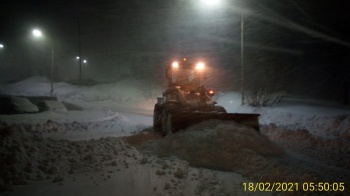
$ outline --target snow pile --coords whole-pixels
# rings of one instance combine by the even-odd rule
[[[43,125],[35,125],[36,128],[41,130],[45,137],[49,137],[55,139],[65,139],[73,141],[82,140],[97,139],[103,137],[115,137],[128,136],[136,132],[146,128],[148,125],[136,121],[130,123],[128,117],[121,115],[116,115],[108,119],[100,121],[91,122],[81,122],[75,121],[72,123],[60,123],[49,120]]]
[[[254,130],[231,122],[212,120],[192,126],[184,132],[171,135],[166,137],[162,140],[147,143],[140,147],[144,152],[153,152],[157,154],[161,157],[167,157],[176,156],[187,161],[193,166],[232,171],[235,171],[256,181],[287,181],[295,175],[295,171],[291,171],[289,168],[284,166],[280,161],[284,159],[284,151],[282,148],[268,140],[265,136]],[[303,176],[301,171],[298,180],[302,181]]]
[[[283,112],[275,111],[271,115],[272,111],[260,111],[261,116],[259,120],[262,121],[259,123],[267,125],[273,123],[277,125],[282,128],[296,130],[300,129],[304,129],[308,130],[312,134],[320,137],[327,138],[335,138],[341,136],[350,136],[350,114],[346,114],[334,115],[330,116],[322,114],[316,114],[311,115],[305,114],[297,114],[290,112]]]
[[[126,144],[121,138],[102,138],[97,140],[81,141],[55,140],[43,137],[42,130],[39,130],[35,126],[27,125],[19,125],[7,126],[1,125],[0,132],[1,136],[0,145],[1,154],[0,161],[0,190],[11,190],[14,185],[21,185],[28,184],[31,180],[50,179],[54,182],[62,182],[65,175],[82,172],[100,170],[108,166],[120,168],[123,167],[129,167],[130,164],[135,163],[140,159],[139,153]],[[44,126],[43,130],[47,130]]]
[[[316,100],[284,99],[281,103],[267,107],[254,108],[247,106],[242,106],[240,100],[240,94],[236,93],[226,93],[218,97],[218,104],[224,106],[228,112],[235,113],[259,113],[260,115],[259,120],[260,124],[269,125],[267,124],[273,123],[280,127],[288,129],[307,129],[312,134],[320,137],[329,138],[333,138],[341,136],[345,136],[350,134],[350,108],[344,106]]]
[[[55,93],[61,101],[62,100],[73,103],[86,104],[93,104],[97,105],[101,107],[116,107],[123,108],[140,109],[140,108],[149,110],[153,109],[154,104],[156,100],[156,97],[161,95],[161,89],[152,89],[148,93],[146,87],[142,82],[134,80],[125,80],[116,83],[96,85],[91,87],[67,88],[58,88]]]
[[[332,139],[327,139],[321,138],[311,134],[305,129],[298,130],[294,130],[282,129],[273,124],[269,124],[271,125],[264,126],[261,131],[272,140],[282,146],[289,151],[295,153],[302,154],[310,159],[314,159],[322,162],[329,166],[334,166],[348,170],[350,169],[350,142],[349,144],[350,135],[342,136],[338,138]],[[350,176],[350,172],[348,171],[348,172]]]
[[[45,123],[50,120],[62,123],[71,123],[75,121],[80,122],[90,122],[94,123],[108,120],[113,118],[120,117],[121,119],[122,115],[121,114],[109,111],[76,111],[62,112],[46,111],[41,113],[33,114],[26,114],[4,115],[0,115],[0,119],[11,124],[18,124],[22,123],[27,124],[37,124],[37,123],[41,124]]]
[[[318,181],[323,182],[340,182],[350,183],[348,177],[350,174],[350,147],[347,139],[324,139],[316,137],[304,130],[298,131],[287,131],[272,125],[263,128],[262,132],[268,136],[268,137],[252,129],[230,122],[212,120],[195,125],[182,132],[167,136],[161,140],[154,139],[137,146],[143,153],[154,153],[161,157],[178,157],[189,162],[191,166],[230,171],[237,172],[251,181],[260,182],[297,182],[301,183]],[[271,142],[268,138],[278,143]]]
[[[51,100],[45,100],[38,104],[38,106],[40,109],[40,111],[52,111],[67,112],[67,108],[60,102]]]
[[[1,136],[0,143],[0,191],[14,190],[3,195],[90,195],[98,194],[107,195],[239,195],[244,193],[240,184],[243,182],[243,178],[237,174],[190,167],[188,162],[174,158],[166,159],[160,159],[152,155],[143,155],[125,142],[123,138],[114,138],[110,137],[81,141],[55,140],[43,136],[42,132],[57,132],[72,128],[81,129],[78,124],[73,124],[69,127],[63,125],[57,130],[58,123],[49,122],[44,125],[11,125],[1,124],[0,129]],[[15,186],[29,184],[31,186]]]
[[[87,87],[85,86],[75,86],[62,82],[54,83],[54,91],[53,93],[59,100],[71,103],[88,104],[98,104],[101,106],[109,106],[127,108],[135,108],[152,109],[157,96],[161,96],[162,89],[155,88],[149,89],[147,85],[140,81],[129,79],[130,80],[125,80],[114,83],[96,85]],[[22,81],[0,87],[0,94],[20,96],[50,96],[50,81],[44,77],[32,77]]]
[[[19,97],[11,97],[10,99],[11,103],[13,106],[13,111],[16,113],[34,113],[39,112],[39,108],[35,105],[31,103],[28,99]]]
[[[289,159],[288,164],[290,168],[294,168],[295,171],[306,171],[313,174],[317,177],[315,181],[322,182],[344,182],[345,184],[349,184],[350,168],[350,150],[349,137],[342,137],[330,139],[321,138],[311,134],[306,129],[296,130],[282,129],[273,124],[271,124],[262,128],[262,132],[285,149]],[[349,190],[347,190],[347,194],[349,194]]]
[[[31,77],[26,79],[19,82],[14,83],[2,86],[1,86],[0,90],[0,94],[12,95],[19,96],[49,96],[50,94],[50,81],[45,77],[41,77],[37,76],[35,77]]]

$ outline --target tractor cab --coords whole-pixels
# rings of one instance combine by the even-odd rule
[[[202,81],[206,79],[206,72],[204,63],[200,62],[196,64],[192,63],[188,63],[187,61],[179,62],[176,61],[167,67],[166,72],[166,78],[168,79],[168,83],[169,87],[172,86],[179,86],[182,88],[193,88],[201,86]]]
[[[208,90],[203,86],[202,81],[206,79],[206,71],[205,64],[202,62],[194,63],[190,63],[184,60],[184,61],[180,63],[176,61],[169,65],[166,69],[166,77],[168,80],[168,89],[162,94],[168,99],[173,100],[177,100],[184,105],[204,105],[209,104],[206,102],[212,101],[210,97],[214,95],[214,91],[212,89]]]

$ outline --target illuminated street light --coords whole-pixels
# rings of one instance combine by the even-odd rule
[[[42,36],[42,32],[40,30],[36,29],[35,28],[32,32],[33,36],[36,37],[41,37]]]
[[[82,59],[81,62],[85,64],[87,63],[87,60],[86,59]],[[75,57],[77,58],[75,59],[80,60],[80,57],[78,56]]]
[[[225,6],[226,2],[225,1],[227,0],[198,0],[201,7],[203,8],[200,8],[206,10],[210,10],[212,11],[216,9],[220,9],[221,11],[221,8]]]
[[[79,68],[81,64],[87,64],[87,60],[85,59],[80,58],[80,56],[76,56],[76,59],[79,60]],[[80,78],[79,83],[79,84],[83,84],[81,82],[82,76],[82,72],[83,70],[81,66],[81,70],[80,68],[79,72],[80,70],[79,75],[79,80]]]
[[[52,98],[53,92],[53,77],[54,61],[54,45],[52,42],[51,53],[51,75],[50,84],[51,82],[50,89],[50,95]],[[36,29],[32,30],[32,32],[33,36],[38,38],[42,37],[42,33],[39,29]]]
[[[206,4],[211,6],[215,5],[219,5],[220,4],[220,0],[201,0]]]
[[[4,48],[4,45],[2,44],[0,44],[0,48]]]

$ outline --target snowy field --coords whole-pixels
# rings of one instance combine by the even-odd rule
[[[345,106],[315,100],[287,99],[272,107],[254,108],[240,105],[240,95],[234,92],[218,93],[216,101],[230,112],[248,113],[252,112],[260,114],[261,134],[249,128],[238,125],[233,122],[209,121],[190,127],[186,132],[182,132],[163,138],[151,131],[154,99],[149,99],[142,83],[131,80],[115,83],[98,85],[87,87],[80,87],[61,82],[54,84],[54,95],[61,101],[78,106],[79,110],[64,112],[46,112],[35,114],[0,115],[0,151],[1,155],[0,162],[1,171],[0,182],[1,195],[243,195],[252,193],[243,190],[242,182],[345,182],[347,193],[341,192],[345,195],[349,193],[350,177],[350,108]],[[30,96],[47,96],[50,91],[49,81],[41,77],[33,77],[17,83],[0,86],[0,94]],[[161,95],[163,89],[154,89],[153,94]],[[258,193],[270,195],[270,192]],[[293,192],[299,195],[303,192]]]

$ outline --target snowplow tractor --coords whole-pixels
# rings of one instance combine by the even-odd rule
[[[192,125],[205,121],[213,119],[234,121],[242,125],[247,126],[259,131],[259,114],[227,113],[225,109],[221,106],[216,105],[216,101],[211,98],[215,93],[213,89],[207,89],[202,85],[202,81],[206,79],[206,68],[204,63],[200,62],[196,64],[184,62],[174,62],[166,68],[166,77],[168,80],[168,87],[163,93],[163,97],[158,97],[157,103],[155,105],[153,119],[153,127],[156,132],[160,132],[164,135],[172,134],[180,130],[183,130]]]

